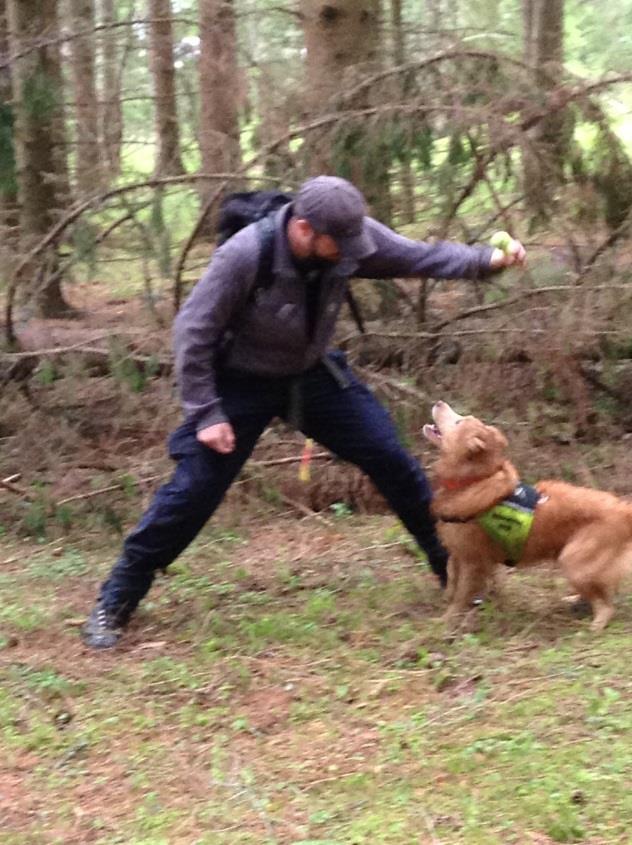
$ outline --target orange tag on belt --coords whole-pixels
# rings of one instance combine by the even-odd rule
[[[314,441],[310,438],[306,438],[301,456],[298,473],[298,477],[300,481],[305,483],[310,480],[310,466],[314,443]]]

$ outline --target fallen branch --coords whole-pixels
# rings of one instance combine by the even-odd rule
[[[53,510],[62,506],[75,502],[88,500],[108,493],[120,490],[127,486],[127,483],[119,482],[99,489],[73,495],[56,501],[50,505]],[[296,463],[300,463],[301,455],[282,458],[258,461],[250,461],[250,467],[265,467]],[[31,494],[13,483],[15,479],[19,478],[21,474],[16,474],[0,480],[0,486],[15,494],[30,499],[34,498]],[[324,517],[302,504],[282,495],[281,497],[285,502],[301,512],[306,516],[317,518],[328,523]],[[151,482],[164,480],[170,476],[172,472],[167,472],[141,479],[137,484],[146,484]],[[332,454],[327,452],[313,454],[311,460],[317,460],[332,459]]]
[[[427,395],[418,389],[402,383],[398,380],[354,365],[354,370],[362,374],[365,379],[385,384],[406,395],[419,401],[427,401]]]
[[[59,507],[73,502],[90,499],[109,492],[113,492],[127,487],[127,483],[120,482],[109,486],[85,493],[74,495],[58,501],[53,506]],[[157,475],[144,478],[138,483],[145,484],[154,481],[164,479],[172,473],[164,473]]]
[[[301,460],[301,455],[282,458],[257,461],[250,461],[250,466],[261,467],[265,467],[272,466],[295,463],[299,463]],[[329,452],[321,452],[319,453],[312,454],[310,460],[315,460],[332,459],[334,456]]]
[[[36,351],[0,354],[0,383],[8,383],[12,381],[27,381],[39,364],[41,359],[62,358],[68,355],[83,359],[86,366],[99,367],[99,374],[112,370],[108,362],[121,360],[130,361],[142,368],[151,366],[153,373],[157,375],[167,375],[173,370],[173,363],[171,359],[159,358],[153,356],[134,354],[123,352],[119,355],[113,355],[113,351],[85,345],[86,341],[67,347],[61,347]]]
[[[28,500],[33,498],[32,494],[28,491],[14,484],[12,479],[19,478],[20,474],[15,474],[4,479],[0,479],[0,487],[12,493]]]
[[[329,526],[332,526],[332,522],[321,514],[311,509],[305,505],[293,499],[282,493],[280,495],[281,500],[304,515],[306,517],[313,518]]]
[[[12,352],[0,357],[11,361],[23,358],[30,358],[34,356],[52,356],[67,352],[84,349],[88,349],[91,351],[105,352],[105,350],[95,350],[89,345],[105,339],[116,337],[119,333],[107,332],[109,333],[102,333],[91,338],[86,339],[66,347],[57,347],[18,352]],[[133,334],[140,334],[137,331]]]

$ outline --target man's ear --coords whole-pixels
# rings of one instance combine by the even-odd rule
[[[302,218],[297,217],[293,220],[298,231],[305,237],[310,237],[315,233],[311,225],[306,218]]]

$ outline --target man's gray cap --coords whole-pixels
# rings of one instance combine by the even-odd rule
[[[374,252],[376,247],[364,224],[367,209],[366,202],[361,192],[348,181],[339,177],[322,175],[306,180],[299,189],[294,200],[294,213],[296,217],[306,219],[317,233],[331,236],[335,241],[342,255],[354,259],[360,259]]]

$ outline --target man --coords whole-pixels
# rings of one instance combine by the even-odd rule
[[[525,261],[524,247],[514,240],[508,251],[446,243],[428,244],[403,238],[367,215],[364,197],[351,183],[337,177],[321,176],[305,181],[292,202],[282,207],[274,217],[274,251],[270,283],[253,291],[259,267],[261,239],[257,223],[243,228],[216,251],[208,268],[176,318],[174,332],[176,369],[186,420],[169,439],[170,455],[178,463],[172,479],[159,489],[149,509],[125,541],[122,554],[101,588],[99,598],[82,632],[85,643],[99,649],[116,645],[130,616],[151,586],[156,570],[165,568],[188,546],[218,506],[262,433],[275,416],[285,419],[341,457],[359,466],[372,480],[427,555],[429,564],[444,586],[446,581],[446,554],[438,540],[430,510],[431,490],[421,466],[402,448],[388,413],[352,372],[340,352],[326,354],[349,277],[401,277],[480,278],[508,265]]]

